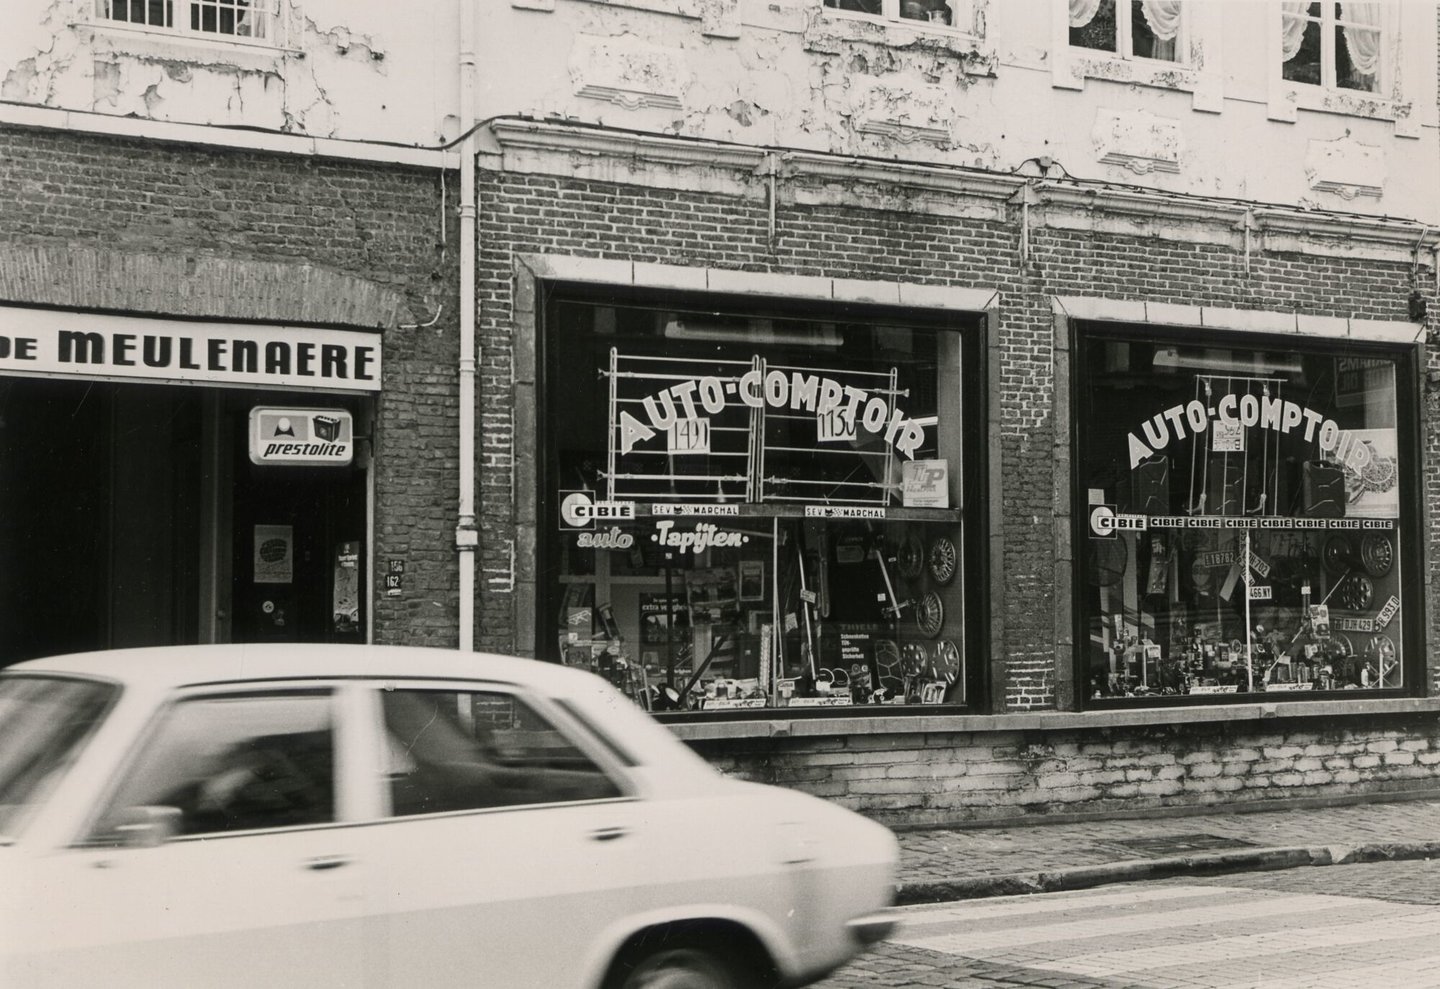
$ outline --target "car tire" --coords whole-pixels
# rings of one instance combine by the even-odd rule
[[[618,983],[619,989],[747,989],[748,984],[743,982],[728,963],[709,949],[695,945],[687,944],[660,947],[638,958],[632,967]]]

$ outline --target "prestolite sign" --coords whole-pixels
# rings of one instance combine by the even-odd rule
[[[242,385],[353,392],[377,392],[381,386],[381,336],[360,331],[226,323],[193,322],[0,306],[0,374],[161,381],[189,384]]]
[[[354,451],[354,427],[352,414],[342,409],[253,408],[249,420],[249,452],[251,461],[258,465],[346,466],[352,462]]]

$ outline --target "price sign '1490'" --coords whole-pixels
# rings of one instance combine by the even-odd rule
[[[711,453],[710,430],[710,420],[706,418],[679,419],[672,423],[668,431],[668,451],[672,454],[707,454]]]

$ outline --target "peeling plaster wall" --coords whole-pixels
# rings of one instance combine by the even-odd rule
[[[71,111],[92,112],[166,122],[254,127],[313,137],[432,145],[455,134],[458,10],[453,3],[397,4],[366,0],[289,0],[285,3],[284,48],[249,45],[186,33],[176,36],[119,28],[94,16],[95,0],[7,0],[7,31],[0,35],[0,100]]]
[[[1095,64],[1072,87],[1059,83],[1065,59],[1063,3],[1052,0],[975,0],[985,35],[977,40],[955,33],[927,32],[825,13],[814,0],[497,0],[481,40],[482,116],[521,112],[637,130],[776,147],[1010,171],[1033,157],[1050,156],[1075,177],[1167,191],[1435,221],[1440,218],[1435,96],[1436,32],[1431,4],[1399,4],[1402,63],[1418,124],[1404,137],[1393,120],[1300,108],[1293,122],[1273,118],[1271,4],[1209,5],[1194,30],[1197,72],[1172,72],[1164,65]],[[1315,174],[1314,161],[1332,162],[1342,176],[1382,162],[1384,182],[1371,190]]]

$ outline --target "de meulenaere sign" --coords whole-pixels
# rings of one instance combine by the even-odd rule
[[[378,333],[259,324],[184,321],[0,306],[0,374],[146,380],[196,384],[237,385],[334,391],[379,391],[381,384],[381,339]]]

